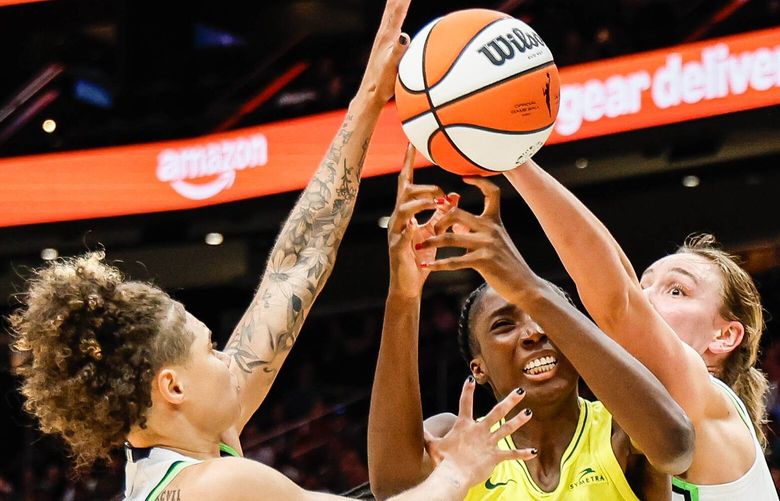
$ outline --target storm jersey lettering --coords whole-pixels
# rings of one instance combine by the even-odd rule
[[[630,487],[612,449],[612,416],[600,402],[592,402],[579,398],[580,415],[574,435],[562,458],[559,484],[552,492],[546,492],[537,486],[523,461],[505,461],[496,466],[488,480],[471,488],[463,501],[487,501],[517,499],[540,501],[564,500],[569,501],[639,501]],[[499,443],[499,448],[507,450],[516,448],[509,435]],[[501,423],[494,425],[495,430]]]

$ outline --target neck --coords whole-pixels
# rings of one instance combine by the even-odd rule
[[[724,360],[722,356],[718,356],[708,351],[706,351],[701,355],[706,365],[708,372],[712,375],[716,377],[721,378],[723,372],[723,368]]]
[[[533,461],[538,462],[543,469],[551,468],[558,469],[564,452],[573,438],[579,420],[580,412],[578,401],[578,395],[575,390],[571,395],[556,402],[528,400],[527,405],[533,412],[533,418],[511,435],[517,448],[534,447],[538,449],[538,455]]]
[[[190,457],[204,460],[220,456],[219,446],[221,437],[212,433],[206,433],[196,427],[180,413],[176,413],[165,416],[150,412],[147,421],[147,427],[143,429],[137,426],[133,427],[127,437],[128,442],[134,447],[142,448],[153,447],[159,447],[166,448]]]

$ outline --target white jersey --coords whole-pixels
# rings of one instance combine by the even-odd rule
[[[144,449],[131,448],[127,443],[125,447],[127,458],[125,473],[125,483],[124,500],[129,501],[156,501],[161,493],[180,471],[187,467],[203,462],[201,460],[186,456],[171,450],[159,447]],[[220,444],[221,455],[240,456],[237,452],[225,444]]]
[[[755,459],[753,464],[743,476],[736,480],[725,484],[707,485],[692,484],[673,476],[673,501],[735,501],[739,500],[760,501],[778,501],[778,496],[764,456],[763,450],[758,440],[747,410],[737,395],[724,383],[712,376],[711,381],[725,393],[734,404],[740,416],[750,430],[753,440],[755,451]]]

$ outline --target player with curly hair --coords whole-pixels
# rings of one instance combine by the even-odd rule
[[[15,347],[27,359],[20,370],[27,409],[36,416],[43,431],[61,436],[71,449],[77,466],[86,467],[124,443],[127,457],[125,497],[130,500],[207,499],[326,499],[334,496],[305,491],[275,470],[241,457],[240,432],[264,399],[298,335],[309,310],[333,268],[337,250],[352,214],[366,151],[380,112],[392,94],[398,62],[409,40],[400,30],[410,0],[388,0],[361,85],[327,154],[300,197],[278,236],[254,299],[222,351],[215,350],[209,329],[159,288],[147,283],[128,280],[115,268],[105,263],[102,251],[57,261],[39,270],[30,281],[21,308],[10,316]],[[460,424],[441,441],[442,461],[428,480],[402,497],[415,500],[462,498],[470,484],[486,476],[497,462],[517,456],[497,449],[497,440],[523,424],[515,419],[496,432],[468,418],[471,387],[466,384]],[[496,419],[502,418],[522,397],[514,393],[494,409]]]

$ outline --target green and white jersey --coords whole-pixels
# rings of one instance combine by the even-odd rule
[[[203,462],[162,447],[155,447],[143,449],[133,448],[126,443],[125,448],[127,459],[125,471],[126,482],[124,496],[125,501],[157,501],[159,496],[180,471],[187,467]],[[220,451],[222,456],[240,456],[235,450],[225,444],[220,444]]]
[[[724,383],[716,378],[711,377],[712,382],[728,396],[735,406],[740,416],[750,431],[753,439],[755,450],[755,461],[748,471],[740,478],[732,482],[714,485],[698,485],[673,477],[673,501],[778,501],[778,496],[761,446],[758,440],[747,410],[739,397]]]

